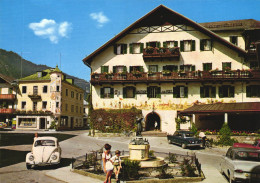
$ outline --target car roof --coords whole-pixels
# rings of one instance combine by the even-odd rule
[[[231,150],[238,152],[238,151],[251,152],[256,152],[260,153],[260,150],[252,148],[238,147],[230,147]]]
[[[194,132],[182,130],[177,130],[177,132],[182,133],[192,133]]]
[[[45,136],[41,137],[35,137],[34,140],[52,140],[57,141],[59,140],[55,137],[48,136]]]

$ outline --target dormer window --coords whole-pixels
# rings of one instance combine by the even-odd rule
[[[115,45],[114,46],[114,53],[117,55],[123,54],[127,54],[127,44],[117,44]]]
[[[37,77],[40,78],[42,77],[42,72],[40,71],[38,72],[37,73]]]
[[[230,42],[234,44],[234,45],[238,45],[238,36],[230,36]]]

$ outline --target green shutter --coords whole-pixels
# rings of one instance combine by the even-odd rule
[[[200,40],[200,50],[203,51],[204,51],[204,43],[203,45],[204,41],[205,40]]]
[[[133,87],[133,95],[134,99],[136,95],[136,89],[137,88]]]
[[[223,98],[223,87],[221,85],[219,88],[219,98]]]
[[[12,88],[9,88],[9,94],[12,94],[13,92]]]
[[[200,98],[204,98],[204,87],[200,87]]]
[[[156,47],[159,48],[160,48],[160,42],[156,42]]]
[[[195,51],[195,40],[192,40],[192,51]]]
[[[144,43],[141,43],[140,46],[140,53],[143,53],[144,45]]]
[[[161,87],[157,87],[156,90],[156,98],[161,98]]]
[[[144,70],[143,66],[140,66],[140,72],[144,72]]]
[[[177,72],[178,70],[178,66],[176,65],[173,66],[173,71]]]
[[[188,87],[184,87],[184,98],[188,98]]]
[[[107,74],[109,70],[109,66],[104,66],[104,70]]]
[[[0,88],[0,95],[2,91],[2,88]]]
[[[251,97],[251,86],[247,86],[246,89],[246,97]]]
[[[173,87],[173,98],[179,98],[179,87]]]
[[[123,98],[126,98],[126,95],[127,91],[125,90],[127,90],[125,86],[123,89]]]
[[[114,47],[114,54],[117,54],[117,44],[115,44]]]
[[[129,71],[131,74],[133,70],[133,66],[129,66]]]
[[[211,87],[211,98],[216,98],[216,87]]]
[[[114,88],[110,88],[110,98],[114,98]]]
[[[178,41],[174,41],[174,47],[178,47]]]
[[[101,98],[104,98],[104,88],[100,88],[100,92]]]
[[[125,65],[123,68],[123,72],[127,73],[125,72],[127,72],[127,67]]]
[[[209,63],[208,65],[208,69],[211,70],[212,70],[212,63]]]
[[[131,44],[133,43],[129,44],[129,53],[132,54],[133,52],[133,44]]]
[[[113,66],[113,73],[116,73],[116,66]]]
[[[184,50],[184,41],[180,41],[180,51],[183,52]]]
[[[147,97],[150,98],[150,87],[147,87]]]
[[[207,64],[203,63],[203,71],[207,71]]]
[[[192,65],[191,67],[191,71],[195,71],[195,65]]]
[[[123,54],[127,54],[127,44],[123,44]]]
[[[146,42],[146,47],[147,49],[150,45],[150,43],[148,42]]]
[[[163,47],[166,48],[167,48],[167,42],[163,42]]]
[[[234,90],[235,90],[234,86],[230,86],[229,89],[229,97],[232,98],[234,97]]]
[[[104,73],[104,66],[101,66],[101,73]]]

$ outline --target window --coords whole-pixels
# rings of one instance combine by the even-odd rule
[[[222,70],[231,70],[231,62],[222,62]]]
[[[163,42],[163,47],[167,48],[171,48],[178,47],[178,41],[165,41],[167,42]]]
[[[123,98],[135,98],[135,89],[136,91],[135,87],[124,87],[123,90]]]
[[[220,86],[219,89],[219,98],[233,98],[234,96],[234,86],[224,85],[222,86]]]
[[[200,97],[203,98],[216,98],[216,87],[208,86],[202,86],[204,87],[200,87]]]
[[[106,88],[101,88],[100,90],[100,94],[101,98],[114,98],[114,89],[109,87],[104,87]]]
[[[114,47],[114,53],[117,55],[123,54],[127,54],[127,44],[116,44]]]
[[[13,93],[13,89],[11,88],[9,88],[8,93],[8,94],[12,94]]]
[[[76,113],[78,113],[78,106],[76,106]]]
[[[210,39],[204,39],[200,40],[200,50],[205,51],[211,51],[212,49],[212,40]]]
[[[26,102],[21,102],[21,108],[24,109],[26,108]]]
[[[56,102],[56,108],[59,108],[59,102]]]
[[[176,72],[178,71],[178,66],[176,65],[165,65],[167,66],[163,66],[163,71],[167,71]]]
[[[59,92],[60,90],[60,86],[58,84],[56,87],[56,91]]]
[[[47,107],[47,101],[43,101],[42,104],[42,109],[46,109]]]
[[[180,51],[187,52],[191,51],[195,51],[195,40],[182,40],[184,41],[180,41]]]
[[[113,66],[113,73],[120,73],[127,72],[127,70],[126,66]]]
[[[76,98],[78,101],[78,93],[76,93]]]
[[[22,93],[27,93],[27,86],[22,86]]]
[[[230,36],[230,42],[234,44],[234,45],[238,45],[238,36]]]
[[[177,87],[173,87],[173,98],[188,98],[188,87],[182,86],[175,86]]]
[[[101,73],[108,73],[109,69],[109,66],[101,66]]]
[[[143,43],[132,43],[129,45],[130,49],[130,53],[133,54],[143,53],[143,49],[144,45]]]
[[[80,94],[80,100],[82,100],[82,94]]]
[[[159,48],[160,46],[160,42],[154,41],[152,42],[147,42],[146,44],[146,48],[151,47],[155,48],[155,47]]]
[[[38,95],[38,86],[33,86],[33,95]]]
[[[130,66],[129,69],[130,73],[137,72],[144,72],[143,66]]]
[[[74,93],[75,92],[71,91],[71,98],[74,98]]]
[[[255,69],[259,68],[259,63],[257,62],[250,62],[250,69]]]
[[[80,113],[82,113],[82,108],[80,106]]]
[[[66,89],[66,96],[68,96],[68,89]]]
[[[46,84],[44,87],[43,85],[43,93],[47,93],[47,88],[48,88]]]
[[[180,70],[183,71],[187,72],[191,71],[195,71],[195,65],[190,65],[186,64],[188,65],[180,65]]]
[[[246,97],[260,97],[260,85],[249,85],[251,86],[247,86],[246,89]]]
[[[42,72],[37,72],[37,76],[38,78],[42,77]]]
[[[147,90],[147,97],[150,98],[161,98],[161,88],[156,86],[150,86],[152,87],[148,87]]]
[[[37,102],[33,102],[33,111],[36,111],[37,109]]]
[[[158,65],[149,65],[148,72],[158,72]]]
[[[212,70],[212,63],[203,63],[203,71],[208,71]]]
[[[74,105],[71,105],[71,112],[74,112]]]
[[[65,111],[68,111],[68,104],[65,104]]]

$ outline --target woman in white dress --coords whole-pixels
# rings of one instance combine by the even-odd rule
[[[106,174],[106,178],[104,182],[105,183],[111,183],[111,177],[113,170],[113,165],[110,160],[110,159],[112,156],[110,152],[111,148],[111,145],[107,144],[104,145],[105,150],[102,155],[103,169]]]

